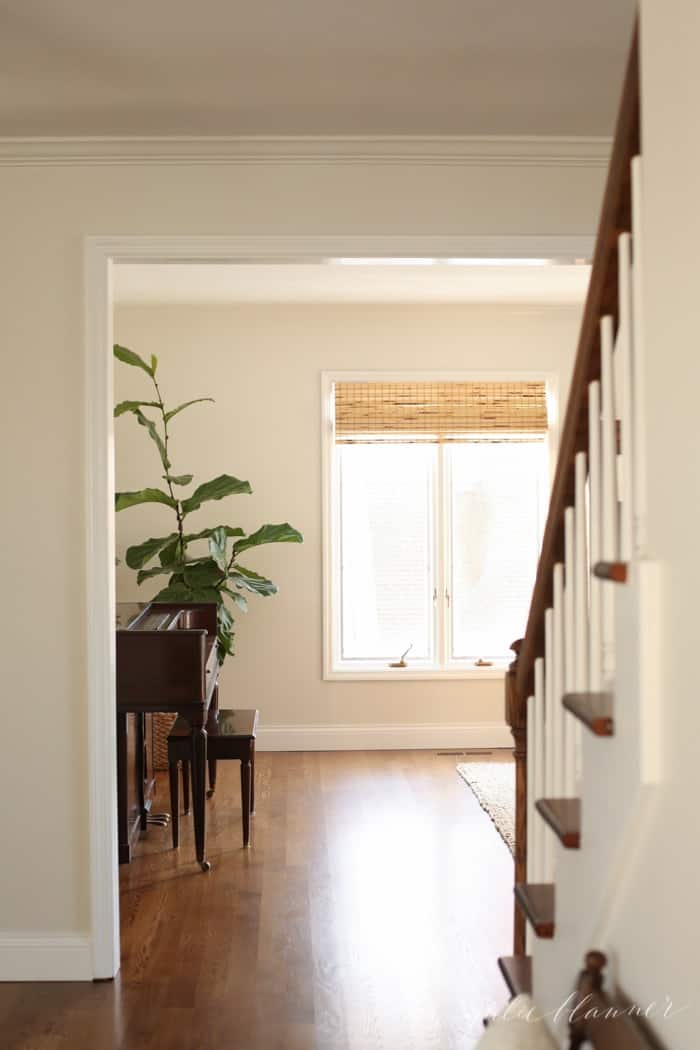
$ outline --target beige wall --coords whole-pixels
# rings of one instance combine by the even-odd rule
[[[176,472],[194,472],[200,481],[224,471],[251,480],[255,495],[210,505],[197,514],[196,527],[228,521],[251,530],[264,521],[289,520],[305,534],[305,545],[268,547],[248,555],[247,564],[269,574],[281,587],[275,599],[251,600],[249,613],[238,618],[238,655],[224,666],[221,702],[258,705],[264,726],[441,723],[503,723],[503,683],[500,677],[490,681],[331,682],[322,680],[322,585],[320,379],[322,370],[373,369],[399,370],[540,369],[557,374],[565,392],[575,349],[580,312],[579,308],[509,308],[409,305],[267,305],[239,306],[121,306],[115,313],[115,339],[146,356],[156,352],[167,398],[175,405],[194,396],[215,394],[217,405],[194,408],[173,420],[173,455]],[[146,434],[131,416],[119,419],[116,430],[117,489],[130,490],[159,482],[157,455]],[[168,508],[148,504],[117,515],[117,548],[121,557],[127,546],[170,529]],[[118,365],[115,374],[117,400],[152,396],[148,379],[141,371]],[[117,574],[118,597],[129,600],[152,596],[163,582],[136,587],[135,574],[123,565]],[[452,745],[466,742],[457,732]]]
[[[594,230],[604,174],[598,167],[506,165],[285,164],[263,164],[74,164],[0,168],[3,233],[0,273],[3,301],[1,445],[4,504],[0,565],[4,594],[0,618],[0,692],[3,698],[3,758],[0,767],[0,797],[13,802],[0,808],[0,836],[5,860],[0,877],[0,931],[87,931],[89,926],[87,812],[87,725],[85,564],[86,560],[85,401],[83,238],[89,235],[424,233],[590,235]],[[295,550],[282,563],[283,572],[296,570]]]

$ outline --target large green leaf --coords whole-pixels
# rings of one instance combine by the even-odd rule
[[[163,479],[172,484],[182,486],[190,484],[193,479],[193,475],[189,474],[181,475],[177,476],[167,474],[163,475]]]
[[[205,572],[202,566],[211,564],[209,558],[197,558],[186,562],[178,562],[174,561],[164,562],[149,569],[142,569],[136,577],[136,584],[143,584],[144,580],[150,580],[152,576],[163,576],[169,573],[174,577],[179,576],[188,587],[197,587],[202,584],[206,585],[210,583],[211,572]]]
[[[243,529],[220,525],[215,527],[202,530],[197,533],[183,535],[183,541],[185,545],[198,540],[208,538],[217,531],[224,529],[227,537],[236,537],[244,535]],[[159,560],[162,565],[170,565],[180,560],[179,538],[174,534],[171,542],[160,551]]]
[[[159,560],[161,565],[166,566],[171,566],[175,563],[180,560],[182,553],[180,549],[179,537],[175,533],[172,540],[159,552]]]
[[[235,635],[233,631],[220,628],[217,635],[217,653],[219,664],[223,664],[227,656],[235,654]]]
[[[244,530],[238,527],[220,525],[218,526],[210,527],[193,534],[185,534],[184,541],[188,543],[204,538],[208,538],[218,531],[224,529],[227,537],[239,537],[245,535]]]
[[[154,369],[153,365],[149,366],[138,354],[131,350],[118,344],[114,344],[113,349],[114,355],[119,360],[126,364],[140,368],[145,371],[148,375],[152,377],[154,373]]]
[[[219,527],[212,530],[209,540],[209,550],[212,558],[222,572],[226,572],[228,563],[227,550],[227,535],[225,527]]]
[[[248,603],[246,597],[228,587],[222,587],[222,591],[230,597],[231,599],[241,611],[247,611],[248,607]]]
[[[157,429],[156,424],[142,413],[140,409],[136,409],[134,413],[139,423],[146,428],[158,449],[162,464],[166,471],[169,471],[171,463],[168,459],[164,442]]]
[[[178,564],[177,565],[169,564],[140,570],[137,575],[137,584],[139,585],[146,580],[159,575],[172,574],[174,570],[181,570],[182,566]]]
[[[199,560],[193,563],[186,563],[184,569],[184,576],[185,582],[188,586],[196,588],[210,586],[219,583],[222,579],[222,570],[213,559],[209,558],[203,560]]]
[[[155,601],[170,602],[187,602],[194,601],[191,590],[182,580],[173,578],[170,583],[155,596]]]
[[[249,482],[240,480],[229,475],[223,474],[197,487],[192,495],[181,503],[183,514],[188,514],[196,510],[205,502],[213,500],[219,500],[230,495],[244,493],[248,494],[252,492]]]
[[[165,421],[168,422],[179,413],[188,407],[195,404],[207,401],[213,403],[215,399],[208,397],[199,398],[188,401],[180,405],[176,408],[167,412],[165,415]]]
[[[161,503],[176,509],[177,502],[166,493],[159,489],[153,488],[147,488],[139,491],[123,492],[119,492],[115,493],[115,511],[117,512],[139,504],[152,503]]]
[[[190,592],[192,596],[191,601],[196,602],[202,602],[219,604],[221,600],[220,592],[215,587],[200,586],[202,587],[190,587]]]
[[[221,579],[221,572],[215,578],[210,568],[212,559],[202,558],[179,562],[171,562],[147,569],[140,570],[136,579],[139,585],[145,580],[159,575],[170,574],[173,578],[180,577],[188,587],[206,586]]]
[[[136,570],[140,569],[153,557],[174,540],[177,540],[177,534],[172,533],[167,536],[156,538],[151,538],[140,544],[132,546],[127,549],[125,557],[126,563],[130,568]]]
[[[115,406],[114,413],[115,418],[116,418],[127,412],[134,412],[142,407],[160,407],[158,402],[150,401],[139,401],[127,400],[119,403]]]
[[[210,602],[218,605],[220,598],[218,591],[214,588],[208,587],[197,587],[189,586],[180,579],[170,583],[155,596],[154,601],[171,602]]]
[[[263,596],[268,596],[277,593],[278,588],[272,581],[242,566],[237,564],[232,571],[228,574],[228,578],[236,587],[244,589]]]
[[[247,549],[265,544],[286,542],[303,543],[303,535],[288,523],[280,524],[265,524],[253,533],[236,542],[233,549],[235,556]]]

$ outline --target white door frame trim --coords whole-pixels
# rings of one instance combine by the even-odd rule
[[[586,237],[339,236],[86,237],[84,242],[86,409],[86,588],[91,942],[93,978],[115,977],[120,965],[117,831],[116,822],[116,767],[114,573],[114,447],[112,353],[112,264],[138,262],[316,262],[329,257],[359,256],[364,257],[545,257],[566,259],[591,256],[594,239]]]

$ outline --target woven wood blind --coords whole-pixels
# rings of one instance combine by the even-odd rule
[[[548,430],[544,382],[454,382],[420,383],[342,382],[335,384],[335,427],[336,443],[435,443],[509,440],[518,435],[542,435]]]

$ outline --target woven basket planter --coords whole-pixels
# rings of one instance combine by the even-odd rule
[[[168,767],[168,736],[177,717],[176,713],[154,713],[152,721],[153,747],[153,766],[156,771],[166,771]]]

